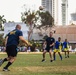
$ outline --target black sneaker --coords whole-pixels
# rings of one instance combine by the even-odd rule
[[[50,60],[50,62],[53,62],[53,60]]]
[[[45,59],[43,59],[42,62],[45,62]]]
[[[3,60],[1,58],[0,61],[0,67],[3,63]]]
[[[64,57],[67,58],[67,56]]]
[[[70,57],[68,56],[67,56],[68,58]]]
[[[9,71],[11,70],[7,69],[3,68],[3,71]]]

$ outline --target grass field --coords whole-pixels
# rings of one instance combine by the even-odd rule
[[[0,68],[0,75],[76,75],[76,55],[73,53],[70,54],[70,58],[64,58],[64,54],[61,55],[63,55],[63,59],[62,62],[57,54],[57,56],[56,61],[52,62],[51,63],[49,59],[49,55],[47,52],[46,57],[46,62],[41,62],[42,58],[42,53],[39,54],[35,53],[37,54],[33,53],[25,53],[27,54],[23,53],[25,54],[18,54],[16,61],[8,68],[12,71],[7,72],[3,72],[2,70],[6,63],[6,61]],[[2,58],[6,57],[6,54],[0,54],[0,58]]]

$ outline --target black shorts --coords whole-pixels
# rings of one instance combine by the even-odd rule
[[[8,56],[9,58],[9,56],[16,57],[17,55],[17,46],[13,45],[8,46],[6,48],[6,52]]]
[[[53,47],[47,47],[44,49],[48,52],[51,50],[53,50]]]

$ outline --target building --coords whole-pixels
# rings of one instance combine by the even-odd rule
[[[49,11],[50,14],[52,14],[52,0],[42,0],[42,6],[43,6],[45,11]]]
[[[68,0],[62,0],[62,25],[66,25],[68,21]]]
[[[55,39],[56,40],[58,40],[58,37],[62,37],[61,38],[62,43],[66,38],[68,40],[73,49],[76,47],[76,25],[67,25],[65,26],[55,26],[51,28],[49,27],[45,28],[47,27],[43,27],[40,31],[39,29],[34,29],[32,36],[32,39],[37,40],[43,40],[43,37],[47,35],[49,36],[49,32],[52,31],[54,33],[53,36]]]
[[[68,40],[74,50],[75,46],[76,48],[76,25],[69,25],[65,26],[56,26],[51,29],[55,31],[55,34],[53,35],[57,41],[58,37],[61,37],[62,41],[63,42],[66,38]]]
[[[71,16],[71,24],[76,24],[76,12],[74,13],[72,13]]]
[[[54,19],[54,24],[56,25],[58,22],[58,13],[55,12],[58,12],[58,7],[57,9],[55,8],[59,6],[58,5],[58,0],[42,0],[42,6],[43,6],[45,11],[47,11],[51,14]]]
[[[68,0],[42,0],[42,6],[43,6],[45,11],[49,11],[49,12],[52,16],[54,19],[54,24],[57,25],[67,25],[69,23],[67,22],[68,20],[67,16],[68,18],[67,14],[68,16]]]

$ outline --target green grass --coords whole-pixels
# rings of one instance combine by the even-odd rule
[[[61,55],[63,55],[63,59],[62,62],[57,54],[56,61],[52,62],[50,62],[49,54],[46,54],[46,62],[41,62],[42,58],[42,54],[40,53],[41,54],[36,54],[32,53],[34,54],[28,53],[30,54],[18,54],[16,61],[8,68],[12,71],[7,72],[3,72],[2,70],[3,68],[6,64],[6,61],[0,68],[0,75],[76,75],[76,55],[73,53],[70,54],[70,58],[64,58],[64,54]],[[6,54],[0,54],[0,58],[3,58],[7,56]]]

